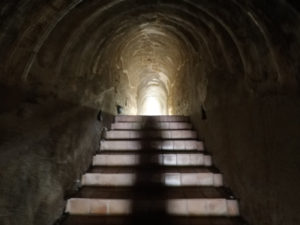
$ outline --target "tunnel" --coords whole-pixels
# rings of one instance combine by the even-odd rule
[[[77,0],[0,0],[0,170],[0,225],[52,225],[62,216],[67,196],[78,188],[78,179],[89,167],[101,138],[101,134],[111,123],[114,115],[182,115],[189,116],[209,152],[214,156],[215,164],[223,171],[226,185],[230,186],[240,201],[242,215],[250,224],[263,225],[291,225],[300,224],[299,208],[300,140],[300,7],[298,1],[288,0]]]

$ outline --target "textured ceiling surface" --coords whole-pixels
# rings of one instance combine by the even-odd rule
[[[195,95],[199,96],[203,105],[207,99],[209,83],[223,83],[215,86],[215,89],[229,88],[240,89],[250,94],[264,94],[272,92],[282,92],[297,88],[299,63],[297,59],[299,52],[299,13],[286,1],[194,0],[101,0],[53,0],[49,1],[29,0],[18,1],[5,0],[0,3],[1,12],[0,27],[0,57],[1,81],[6,84],[24,87],[70,101],[94,107],[100,107],[112,113],[116,104],[122,105],[126,113],[134,114],[140,111],[148,96],[157,97],[164,113],[189,113],[191,107],[185,100]]]

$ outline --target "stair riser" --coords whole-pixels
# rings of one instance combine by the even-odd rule
[[[187,130],[192,129],[192,125],[189,123],[179,122],[181,123],[174,122],[150,123],[152,124],[137,123],[133,122],[131,123],[127,123],[123,122],[125,123],[114,123],[111,125],[111,129],[114,130],[137,130],[146,129],[165,130]]]
[[[165,209],[168,214],[172,215],[195,216],[239,216],[238,204],[236,200],[216,199],[173,199],[171,200],[162,201],[156,200],[143,200],[145,201],[139,200],[134,203],[134,204],[139,206],[139,210],[143,210],[143,208],[149,210],[153,210],[158,209],[163,210]],[[128,200],[120,199],[75,199],[70,199],[67,203],[66,212],[72,215],[127,215],[132,213],[132,201]]]
[[[156,163],[161,165],[170,166],[211,166],[212,164],[211,156],[207,155],[199,154],[158,154],[147,158],[148,162]],[[109,155],[102,154],[94,156],[93,161],[93,166],[135,166],[140,165],[140,157],[137,155]]]
[[[206,173],[165,173],[161,174],[153,175],[151,177],[147,177],[147,182],[159,183],[163,184],[167,186],[212,186],[219,187],[223,185],[223,180],[221,174]],[[85,174],[82,178],[82,185],[85,186],[132,186],[136,184],[136,178],[135,174]]]
[[[122,115],[124,116],[116,116],[115,118],[115,122],[148,122],[146,121],[155,122],[189,122],[189,117],[181,116],[154,116],[150,117],[144,116],[126,116]]]
[[[164,130],[159,132],[155,131],[123,131],[111,130],[113,131],[108,131],[105,136],[106,139],[147,139],[151,138],[164,139],[196,139],[198,134],[194,131],[188,130],[182,130],[166,131]]]
[[[147,149],[168,150],[200,150],[200,151],[204,150],[204,147],[203,142],[199,141],[189,140],[181,140],[177,141],[171,140],[167,140],[169,141],[101,141],[100,146],[100,150],[136,150]]]

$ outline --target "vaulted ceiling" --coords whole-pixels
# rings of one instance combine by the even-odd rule
[[[212,105],[216,103],[215,93],[219,91],[221,98],[226,90],[237,90],[247,95],[289,91],[298,88],[299,76],[297,72],[299,68],[299,13],[288,1],[214,0],[94,0],[53,0],[49,1],[29,0],[2,0],[0,4],[1,11],[0,28],[0,56],[1,82],[10,85],[15,85],[59,98],[85,105],[102,108],[107,111],[113,112],[116,104],[121,105],[128,114],[142,113],[144,106],[149,98],[156,98],[163,112],[173,114],[190,112],[191,106],[186,100],[196,95],[201,104]],[[229,98],[239,98],[233,92]]]

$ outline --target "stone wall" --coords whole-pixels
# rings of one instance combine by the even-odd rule
[[[65,205],[64,198],[76,189],[76,180],[80,178],[82,173],[87,170],[91,163],[92,158],[99,146],[101,128],[103,124],[97,121],[98,110],[68,103],[63,101],[29,95],[18,90],[1,86],[1,90],[5,91],[6,95],[1,95],[1,102],[12,103],[1,106],[0,123],[0,225],[50,225],[61,216]],[[107,122],[112,118],[108,115],[103,116]],[[15,92],[14,96],[8,94]]]
[[[291,225],[300,223],[299,208],[298,202],[300,198],[299,190],[300,184],[299,176],[300,172],[300,155],[299,151],[300,147],[299,137],[300,131],[300,107],[299,96],[287,96],[275,95],[261,98],[245,98],[242,102],[234,103],[228,101],[221,105],[206,110],[206,120],[202,120],[202,115],[201,111],[195,112],[192,117],[194,123],[205,142],[207,150],[213,154],[214,162],[224,174],[226,184],[231,187],[241,202],[242,215],[247,219],[250,224],[265,225]]]

